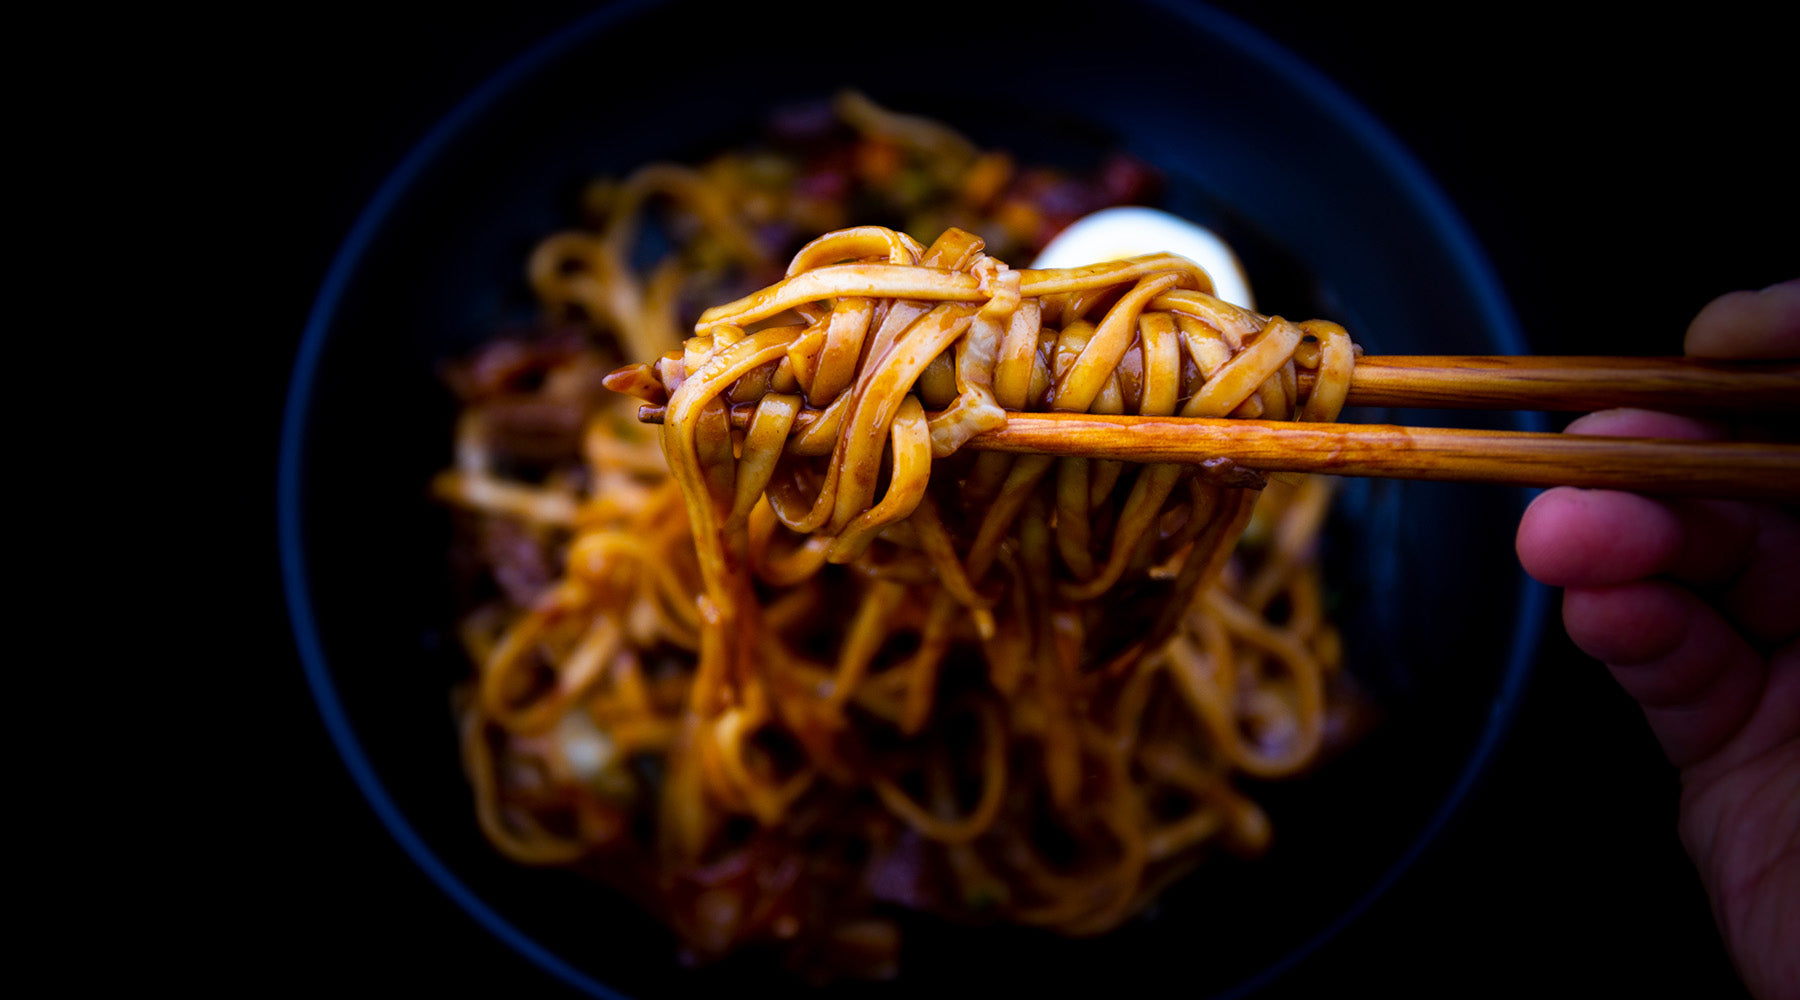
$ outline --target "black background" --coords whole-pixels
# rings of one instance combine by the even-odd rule
[[[1233,1],[1218,5],[1276,38],[1373,111],[1434,174],[1490,252],[1535,353],[1677,354],[1687,319],[1715,294],[1796,277],[1795,82],[1777,30],[1739,3],[1685,8],[1688,20],[1604,20],[1546,4],[1410,16],[1370,14],[1366,5]],[[1419,864],[1362,920],[1266,993],[1277,998],[1366,989],[1397,997],[1604,990],[1625,995],[1732,996],[1738,989],[1675,831],[1676,782],[1633,705],[1553,628],[1515,728],[1473,799]],[[191,74],[196,101],[214,101],[234,140],[228,153],[257,170],[256,226],[280,235],[271,260],[263,250],[258,342],[234,360],[248,366],[264,496],[272,497],[276,432],[291,354],[331,256],[380,180],[437,119],[506,61],[589,6],[558,3],[447,5],[424,17],[324,3],[258,17],[216,71]],[[407,860],[354,789],[313,709],[279,602],[272,515],[258,526],[256,602],[245,620],[260,644],[249,675],[267,682],[263,738],[276,770],[242,791],[268,818],[232,835],[245,854],[202,853],[224,885],[215,932],[237,958],[226,986],[277,983],[326,991],[560,996],[570,992],[487,935]]]

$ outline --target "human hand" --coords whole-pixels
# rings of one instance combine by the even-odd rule
[[[1660,500],[1629,493],[1564,487],[1541,494],[1523,514],[1516,551],[1528,573],[1547,584],[1564,588],[1564,624],[1577,647],[1605,663],[1624,690],[1639,702],[1657,739],[1682,776],[1679,834],[1700,875],[1728,950],[1750,991],[1766,1000],[1800,1000],[1800,518],[1794,508],[1728,501]],[[1735,292],[1713,301],[1696,316],[1686,335],[1686,353],[1711,358],[1800,358],[1800,278],[1756,292]],[[1581,417],[1566,429],[1577,434],[1697,439],[1730,437],[1723,425],[1650,411],[1612,410]]]

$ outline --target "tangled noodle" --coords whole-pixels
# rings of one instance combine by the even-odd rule
[[[588,361],[545,390],[587,394],[596,381],[665,409],[661,438],[614,407],[590,414],[581,427],[586,481],[566,489],[519,486],[494,473],[480,407],[465,416],[457,467],[438,479],[440,496],[570,540],[523,614],[475,613],[463,633],[480,670],[463,710],[464,751],[483,831],[506,854],[525,863],[588,867],[631,892],[674,927],[695,957],[715,958],[756,942],[783,942],[797,966],[866,975],[891,973],[898,940],[889,907],[1093,935],[1118,926],[1215,846],[1247,856],[1266,849],[1269,819],[1239,784],[1304,772],[1336,738],[1346,704],[1338,638],[1327,618],[1313,549],[1330,500],[1323,478],[1274,480],[1221,462],[1197,467],[974,451],[963,445],[1020,410],[1332,421],[1338,416],[1357,350],[1339,325],[1269,318],[1212,297],[1208,275],[1184,259],[1164,254],[1070,270],[1010,269],[970,233],[952,227],[928,247],[891,228],[840,229],[805,245],[774,284],[702,314],[693,337],[671,348],[673,279],[636,280],[615,236],[551,239],[533,264],[541,295],[585,298],[647,362],[607,373]],[[707,224],[750,267],[759,257],[722,214]],[[679,192],[680,174],[641,178]],[[1317,373],[1302,399],[1300,369]]]

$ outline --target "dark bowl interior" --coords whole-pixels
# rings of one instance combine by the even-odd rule
[[[748,980],[756,967],[679,970],[664,932],[602,889],[561,872],[524,869],[498,856],[480,836],[458,760],[448,698],[468,667],[449,635],[448,520],[424,486],[450,459],[452,406],[436,367],[533,310],[521,266],[535,240],[570,221],[581,182],[654,159],[698,157],[747,135],[775,105],[856,86],[890,107],[936,116],[1027,161],[1081,164],[1112,148],[1128,149],[1168,173],[1167,207],[1218,229],[1241,250],[1265,311],[1342,321],[1369,353],[1524,353],[1523,342],[1481,253],[1431,182],[1377,125],[1311,71],[1237,23],[1203,8],[1124,5],[1100,23],[1024,17],[1008,37],[1011,52],[1079,52],[1079,71],[1001,72],[1002,57],[920,21],[888,19],[877,52],[848,50],[783,71],[759,55],[804,43],[770,35],[808,19],[796,12],[776,23],[746,8],[671,3],[611,6],[530,53],[450,116],[389,179],[338,255],[297,357],[283,441],[280,503],[282,555],[295,634],[323,716],[354,777],[402,846],[476,919],[554,974],[579,987],[641,996]],[[1117,985],[1122,970],[1148,984],[1179,972],[1198,996],[1265,982],[1363,910],[1414,858],[1464,796],[1508,720],[1541,627],[1543,596],[1519,574],[1509,539],[1526,494],[1507,488],[1346,480],[1326,555],[1354,670],[1381,702],[1384,721],[1362,744],[1310,777],[1257,790],[1272,812],[1276,846],[1262,862],[1213,864],[1170,892],[1151,914],[1104,938],[1054,944],[1034,933],[911,928],[901,978],[877,992],[913,992],[990,982],[1015,988]],[[1449,426],[1540,429],[1538,417],[1424,412],[1406,419]],[[679,66],[645,88],[634,53],[669,47],[678,38]],[[1132,40],[1145,37],[1187,57],[1146,60]],[[1387,413],[1349,412],[1347,420],[1389,420]]]

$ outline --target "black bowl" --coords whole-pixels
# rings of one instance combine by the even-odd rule
[[[534,49],[462,104],[406,158],[363,213],[328,274],[296,358],[282,442],[279,490],[280,550],[296,642],[324,721],[357,784],[406,853],[481,924],[554,976],[598,995],[655,995],[743,981],[756,969],[679,970],[665,933],[606,891],[561,872],[524,869],[503,860],[481,839],[458,762],[448,694],[468,668],[449,636],[448,517],[428,500],[424,484],[449,461],[453,408],[436,367],[532,312],[521,264],[536,239],[569,221],[581,182],[653,159],[697,157],[746,135],[776,105],[854,86],[893,107],[935,116],[1027,160],[1076,164],[1124,148],[1167,172],[1169,208],[1217,228],[1241,250],[1265,311],[1342,321],[1370,353],[1526,353],[1508,305],[1480,250],[1435,184],[1379,125],[1319,75],[1241,24],[1205,8],[1148,3],[1120,7],[1098,22],[1026,17],[1008,28],[1008,51],[1072,54],[1066,72],[1003,72],[988,54],[926,20],[884,19],[880,31],[848,32],[842,6],[767,15],[682,3],[611,5]],[[917,930],[889,994],[974,985],[1072,988],[1181,975],[1196,994],[1244,992],[1278,975],[1362,913],[1423,850],[1466,796],[1510,721],[1542,627],[1544,594],[1520,574],[1509,544],[1524,490],[1351,480],[1345,484],[1327,554],[1354,669],[1383,705],[1384,723],[1354,750],[1306,779],[1260,789],[1275,822],[1276,847],[1257,864],[1215,864],[1171,891],[1152,913],[1103,938],[1063,943],[1026,933]],[[825,76],[801,56],[790,73],[764,60],[797,41],[778,34],[809,23],[876,40],[874,51],[839,51]],[[1413,412],[1406,419],[1449,426],[1542,429],[1541,417]],[[635,53],[668,50],[678,38],[679,63],[646,89]],[[1186,58],[1142,59],[1142,38]]]

